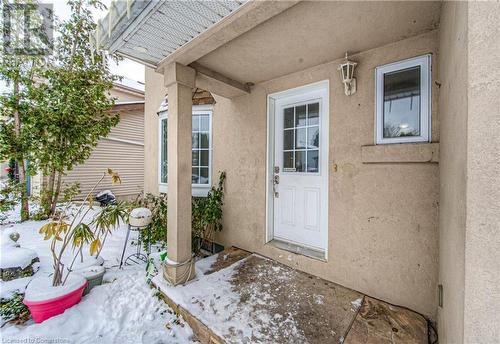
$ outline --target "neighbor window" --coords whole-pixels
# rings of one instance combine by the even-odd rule
[[[430,70],[431,56],[427,55],[390,64],[376,68],[376,144],[419,142],[430,141],[431,105],[431,74]]]
[[[212,111],[206,107],[202,106],[193,106],[192,125],[192,187],[194,196],[206,196],[211,184],[211,119]],[[167,138],[168,119],[167,110],[158,112],[160,116],[159,135],[159,172],[160,192],[167,192],[168,178],[168,161]]]

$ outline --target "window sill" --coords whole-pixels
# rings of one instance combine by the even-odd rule
[[[439,163],[439,143],[408,143],[402,144],[391,144],[377,145],[361,146],[361,154],[362,162],[366,164],[381,163]]]
[[[196,185],[192,185],[192,196],[197,197],[206,197],[211,188],[211,186],[210,185],[202,186]],[[168,186],[165,184],[159,184],[159,192],[162,193],[167,193],[168,191]]]

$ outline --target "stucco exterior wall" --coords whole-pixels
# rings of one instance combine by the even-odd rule
[[[441,84],[440,105],[441,154],[440,171],[440,282],[443,286],[443,307],[439,309],[438,325],[441,343],[496,343],[500,337],[500,282],[500,254],[498,249],[500,242],[500,134],[500,61],[500,4],[492,2],[477,3],[444,3],[442,10],[440,45],[440,71],[439,80]]]
[[[350,97],[345,96],[337,70],[338,60],[254,86],[250,95],[229,99],[215,96],[216,100],[213,115],[213,180],[221,169],[227,171],[224,229],[217,239],[226,245],[233,245],[268,256],[280,262],[390,302],[409,307],[435,319],[437,307],[439,168],[435,155],[427,161],[421,159],[421,152],[436,152],[436,146],[416,145],[396,145],[389,151],[414,152],[415,161],[391,162],[381,158],[380,164],[371,160],[363,164],[362,147],[374,144],[375,79],[375,66],[429,53],[433,54],[433,80],[437,79],[438,65],[437,51],[439,32],[433,31],[351,56],[359,63],[356,72],[358,92]],[[266,208],[266,141],[267,95],[326,79],[330,81],[330,165],[336,163],[339,171],[329,173],[329,226],[328,263],[287,252],[265,244]],[[158,119],[156,112],[166,92],[161,75],[146,67],[145,155],[145,192],[158,193]],[[432,142],[439,142],[438,87],[433,83]],[[371,147],[370,151],[385,150],[383,146]],[[370,157],[383,155],[376,152]]]
[[[147,193],[159,194],[159,171],[158,167],[159,155],[159,121],[157,112],[162,101],[165,97],[167,91],[164,85],[164,80],[163,75],[156,73],[151,67],[145,67],[145,112],[144,116],[145,134],[145,144],[144,149],[145,153],[144,174],[144,191]]]
[[[350,97],[345,96],[337,70],[338,60],[254,86],[250,95],[227,100],[216,96],[213,118],[213,171],[223,170],[227,171],[226,198],[224,213],[224,229],[218,239],[227,245],[233,245],[268,256],[278,261],[396,304],[407,306],[432,317],[436,316],[438,264],[438,164],[433,162],[381,163],[364,164],[361,156],[362,146],[374,144],[374,70],[376,66],[428,53],[433,53],[433,75],[437,73],[437,57],[438,31],[425,34],[351,56],[358,62],[357,72],[358,92]],[[328,263],[287,252],[265,244],[266,132],[266,98],[268,94],[326,79],[330,81],[330,165],[336,162],[339,171],[329,173],[329,226]],[[433,85],[433,141],[439,141],[437,102],[439,89]]]
[[[470,2],[468,6],[468,95],[467,170],[467,192],[465,256],[464,323],[464,343],[494,343],[500,341],[500,198],[500,20],[500,3],[490,2],[478,3]]]
[[[464,299],[465,227],[466,223],[467,136],[467,38],[467,2],[444,2],[442,9],[440,32],[440,72],[437,80],[441,85],[439,101],[440,125],[440,195],[439,226],[440,230],[439,247],[440,265],[439,274],[440,278],[439,282],[443,287],[443,307],[439,309],[438,325],[441,343],[463,343]]]

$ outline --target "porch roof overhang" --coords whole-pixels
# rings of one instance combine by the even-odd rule
[[[164,67],[171,63],[178,63],[189,66],[197,71],[197,83],[203,88],[223,96],[231,97],[249,93],[250,83],[234,80],[196,63],[198,59],[263,22],[296,4],[299,1],[276,1],[218,0],[202,1],[198,0],[182,1],[129,0],[112,2],[106,17],[99,21],[96,33],[97,44],[110,52],[135,60],[160,72],[164,72]]]
[[[273,79],[343,57],[347,50],[350,54],[368,50],[438,28],[441,1],[349,2],[215,0],[211,1],[139,1],[115,2],[106,18],[100,22],[101,42],[109,51],[131,58],[156,69],[163,74],[165,66],[175,62],[196,69],[196,82],[198,87],[229,98],[248,93],[251,85]],[[205,6],[212,16],[212,21],[206,21],[207,15],[201,13],[200,6]]]
[[[100,46],[104,46],[110,52],[122,55],[150,66],[155,67],[165,58],[238,9],[244,4],[246,0],[204,1],[169,1],[147,0],[124,0],[120,1],[112,1],[106,17],[98,22],[97,37]]]

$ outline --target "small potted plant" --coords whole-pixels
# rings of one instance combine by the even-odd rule
[[[73,205],[70,201],[57,219],[50,222],[41,227],[40,232],[46,240],[51,240],[50,250],[52,254],[54,271],[53,276],[43,276],[37,277],[28,285],[23,303],[28,307],[34,321],[38,323],[56,315],[60,314],[80,301],[84,290],[88,283],[84,276],[74,271],[73,267],[78,256],[82,257],[83,248],[89,246],[91,256],[99,254],[109,232],[117,226],[120,220],[125,221],[126,209],[110,210],[104,209],[89,225],[84,222],[85,217],[92,208],[92,196],[95,189],[103,180],[108,173],[113,183],[121,182],[118,174],[109,169],[101,177],[88,194],[81,205],[71,219],[66,215]],[[62,257],[71,245],[73,249],[73,259],[66,269]],[[95,230],[90,229],[91,224],[95,224]],[[112,206],[119,208],[120,204]],[[89,206],[85,207],[88,202]]]

